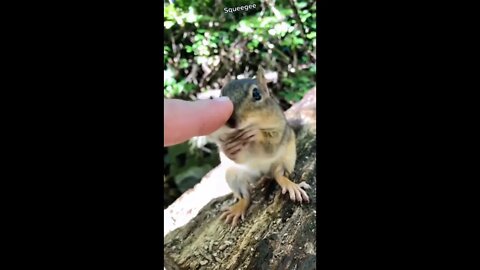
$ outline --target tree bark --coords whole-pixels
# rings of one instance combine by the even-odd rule
[[[222,168],[218,167],[205,176],[202,182],[184,194],[164,212],[166,224],[164,234],[165,269],[217,269],[222,270],[235,269],[315,269],[316,261],[316,135],[315,123],[316,95],[314,87],[305,97],[286,112],[288,121],[297,127],[297,160],[294,172],[290,176],[291,180],[297,183],[304,181],[313,187],[307,191],[310,198],[310,203],[299,204],[291,201],[287,195],[282,195],[279,186],[273,181],[268,181],[266,185],[253,190],[252,203],[244,220],[233,229],[218,218],[224,210],[234,202],[224,178]]]

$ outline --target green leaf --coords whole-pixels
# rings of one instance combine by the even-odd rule
[[[164,26],[166,29],[170,29],[175,23],[176,22],[170,21],[166,21],[164,22]]]
[[[185,59],[180,59],[179,67],[183,69],[187,68],[189,65],[187,60]]]
[[[315,39],[316,37],[316,32],[311,32],[305,36],[310,39]]]

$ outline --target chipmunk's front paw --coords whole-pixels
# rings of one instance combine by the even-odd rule
[[[243,129],[245,130],[240,130],[236,133],[232,134],[225,138],[221,138],[220,140],[222,143],[222,150],[228,158],[235,161],[237,154],[249,143],[254,140],[257,133],[257,131],[253,129]]]
[[[281,187],[282,189],[282,194],[284,194],[288,191],[291,200],[294,201],[303,202],[301,201],[309,202],[309,198],[305,190],[306,189],[310,189],[311,187],[306,182],[302,182],[298,184],[295,183],[291,181],[287,178],[286,177],[282,177],[281,181],[277,181]]]
[[[231,224],[233,228],[237,225],[240,218],[244,220],[247,208],[248,208],[248,201],[245,199],[240,199],[236,204],[232,206],[228,209],[221,215],[220,219],[224,219],[225,217],[225,223],[227,224]]]

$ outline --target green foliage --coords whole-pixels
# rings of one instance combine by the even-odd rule
[[[165,23],[164,21],[165,34],[164,61],[167,67],[164,88],[165,97],[173,97],[186,98],[197,92],[209,89],[214,81],[201,80],[199,74],[195,83],[184,81],[191,72],[194,64],[208,66],[210,70],[214,70],[218,67],[226,67],[214,78],[219,79],[228,74],[238,75],[244,72],[246,67],[250,70],[256,70],[260,64],[268,69],[282,73],[282,78],[276,87],[284,92],[298,92],[305,93],[305,89],[292,88],[292,86],[308,86],[313,84],[303,83],[306,77],[315,82],[315,73],[296,73],[298,66],[315,66],[314,60],[306,52],[315,52],[316,44],[316,5],[305,1],[297,1],[297,8],[301,23],[300,26],[288,1],[276,1],[276,5],[273,9],[264,4],[267,8],[262,11],[262,1],[214,1],[173,1],[174,5],[166,2],[164,11]],[[256,4],[256,9],[248,12],[224,13],[223,7],[236,7],[251,4]],[[290,102],[296,100],[289,97],[302,95],[301,94],[278,94]],[[292,68],[293,53],[297,56],[298,60]],[[289,80],[298,81],[301,83],[290,83]],[[300,28],[304,29],[305,35],[301,32]]]
[[[286,84],[291,86],[289,87],[294,88],[297,86],[300,90],[296,91],[283,91],[279,93],[280,96],[291,103],[297,102],[297,101],[301,100],[305,93],[307,93],[310,88],[302,88],[302,86],[307,85],[311,85],[311,84],[306,77],[300,77],[299,79],[295,81],[288,79],[286,79]]]
[[[168,67],[166,71],[164,71],[164,96],[168,98],[171,98],[181,96],[182,92],[184,94],[189,94],[193,92],[196,88],[195,84],[189,83],[188,83],[184,80],[177,81],[173,73],[173,69],[169,67]],[[182,61],[187,61],[184,59],[182,59]]]
[[[174,182],[180,191],[183,192],[191,188],[209,171],[219,162],[218,154],[214,155],[210,155],[205,152],[192,149],[188,142],[166,148],[167,153],[164,157],[164,169],[169,173],[164,177],[169,178],[173,178]]]
[[[201,1],[195,0],[182,0],[180,1],[174,0],[171,1],[174,3],[175,7],[184,12],[189,10],[189,8],[193,8],[196,10],[207,10],[211,9],[211,7],[215,5],[215,1],[213,0],[205,0]],[[165,1],[168,2],[170,1]]]
[[[316,72],[316,66],[312,66],[309,70],[307,70],[296,73],[296,76],[291,79],[286,77],[283,81],[285,85],[286,90],[279,92],[279,96],[289,102],[294,103],[302,99],[305,94],[315,85],[315,82],[311,80],[311,76],[315,76]]]

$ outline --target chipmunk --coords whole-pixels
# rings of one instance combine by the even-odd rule
[[[227,183],[238,201],[221,215],[221,219],[225,218],[226,224],[230,223],[235,227],[240,218],[244,220],[246,212],[251,202],[249,186],[254,183],[262,177],[274,178],[282,189],[282,195],[288,191],[291,200],[300,202],[304,201],[309,202],[309,197],[304,189],[310,189],[309,185],[304,182],[297,184],[291,181],[288,177],[293,171],[296,160],[296,146],[295,133],[289,125],[279,104],[268,88],[263,68],[259,67],[255,79],[244,79],[230,81],[221,91],[221,95],[229,97],[234,105],[234,110],[226,125],[209,135],[209,139],[218,145],[222,165],[227,166],[225,175]]]

